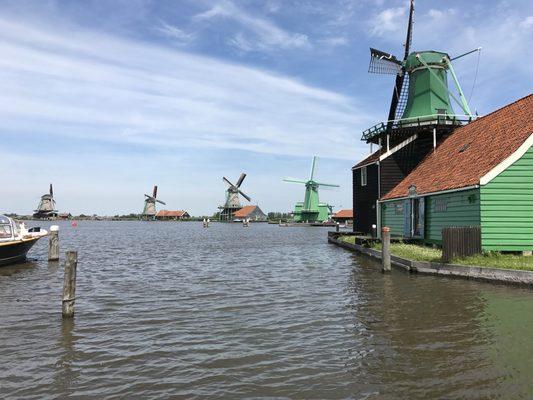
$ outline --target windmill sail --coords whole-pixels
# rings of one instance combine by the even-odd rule
[[[389,121],[401,118],[407,102],[407,95],[409,84],[409,80],[402,62],[401,72],[397,74],[389,111],[388,121]],[[409,54],[412,38],[412,31],[414,7],[414,0],[410,0],[410,5],[408,26],[405,44],[405,48],[403,61],[405,62]],[[391,129],[389,125],[387,129]]]
[[[385,52],[372,48],[370,48],[370,54],[371,54],[369,67],[368,72],[378,74],[390,74],[395,75],[401,73],[402,64],[395,56]]]

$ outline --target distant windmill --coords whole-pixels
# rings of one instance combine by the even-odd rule
[[[308,180],[303,180],[291,178],[285,178],[284,181],[286,182],[304,184],[306,188],[304,201],[296,203],[294,214],[294,218],[295,222],[323,222],[328,220],[332,208],[329,204],[319,202],[319,198],[318,189],[320,186],[325,187],[339,187],[339,185],[316,182],[314,179],[316,164],[318,157],[314,156],[311,167],[310,176]]]
[[[41,196],[41,199],[36,210],[34,210],[33,218],[37,218],[42,219],[48,218],[57,217],[57,210],[55,209],[56,205],[55,201],[53,197],[53,187],[50,183],[49,193]]]
[[[231,183],[225,176],[223,179],[229,186],[226,192],[226,199],[225,204],[219,207],[220,211],[220,220],[227,220],[232,221],[234,213],[242,208],[239,197],[239,194],[243,196],[246,200],[250,202],[251,198],[240,190],[240,186],[241,186],[247,174],[242,173],[239,178],[236,184]]]
[[[166,203],[162,201],[157,199],[157,188],[158,190],[157,184],[155,187],[154,185],[152,196],[145,194],[146,199],[144,201],[144,208],[142,214],[142,218],[145,219],[154,219],[156,214],[156,202],[161,204],[166,205]]]

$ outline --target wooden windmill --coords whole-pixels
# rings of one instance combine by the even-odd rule
[[[452,58],[448,53],[434,50],[410,52],[412,37],[414,6],[414,0],[411,0],[409,14],[406,39],[404,45],[404,53],[401,59],[389,53],[370,47],[370,62],[368,72],[378,74],[391,74],[396,76],[391,102],[389,109],[388,120],[377,124],[363,132],[362,140],[373,143],[390,146],[391,140],[396,143],[412,133],[425,129],[429,126],[436,129],[436,136],[448,133],[456,126],[471,120],[473,116],[453,68],[452,61],[479,50],[479,48]],[[451,90],[448,84],[448,72],[455,83],[455,91]],[[461,112],[456,114],[453,109],[451,99],[460,107]]]
[[[296,203],[294,214],[294,218],[295,222],[323,222],[328,220],[332,208],[329,204],[319,202],[319,198],[318,189],[320,186],[325,187],[338,187],[340,185],[317,182],[314,177],[318,157],[314,156],[312,162],[309,180],[304,180],[292,178],[285,178],[283,181],[293,183],[304,184],[306,189],[305,194],[304,201]]]
[[[157,190],[158,188],[156,184],[153,189],[153,192],[151,196],[146,194],[144,196],[146,197],[144,201],[144,208],[141,217],[146,220],[151,219],[155,219],[156,213],[156,202],[161,204],[166,205],[166,203],[162,201],[157,199]]]
[[[231,183],[226,177],[223,177],[223,181],[229,186],[226,190],[226,199],[224,205],[219,207],[220,211],[220,220],[229,221],[233,220],[234,213],[242,208],[239,195],[243,196],[248,202],[252,201],[250,197],[240,190],[240,188],[247,174],[242,173],[236,183],[236,184]]]
[[[379,149],[353,166],[354,231],[368,233],[377,222],[376,202],[403,179],[456,128],[474,119],[452,66],[452,61],[479,50],[474,50],[452,58],[448,53],[439,51],[411,51],[411,44],[413,33],[414,0],[410,0],[409,16],[403,57],[399,58],[387,52],[370,48],[369,73],[396,75],[387,121],[380,122],[363,132],[362,140],[372,145],[377,145]],[[448,84],[448,74],[452,77],[456,89],[452,91]],[[453,99],[462,111],[455,113],[452,105]]]
[[[39,203],[36,210],[34,210],[33,218],[43,219],[57,217],[58,213],[56,209],[56,204],[53,195],[53,187],[50,183],[49,193],[42,195]]]

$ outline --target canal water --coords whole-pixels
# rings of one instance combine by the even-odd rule
[[[533,397],[533,290],[437,277],[411,275],[398,271],[382,276],[376,263],[326,243],[325,228],[284,228],[260,223],[245,229],[237,224],[213,224],[206,230],[198,223],[146,222],[80,222],[77,228],[60,222],[61,252],[77,248],[79,255],[76,315],[73,321],[61,320],[62,264],[46,262],[47,239],[40,241],[30,253],[30,263],[0,268],[0,397],[8,399],[62,399],[66,398],[225,399],[258,398],[281,399],[524,399]]]

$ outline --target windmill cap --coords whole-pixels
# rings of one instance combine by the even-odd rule
[[[50,227],[50,231],[52,232],[59,231],[59,226],[57,225],[53,225]]]
[[[425,51],[412,52],[407,58],[405,62],[405,67],[407,71],[423,66],[423,65],[420,59],[426,63],[426,64],[439,66],[447,68],[447,64],[443,60],[444,57],[451,58],[448,54],[444,52],[440,52],[432,50]]]

